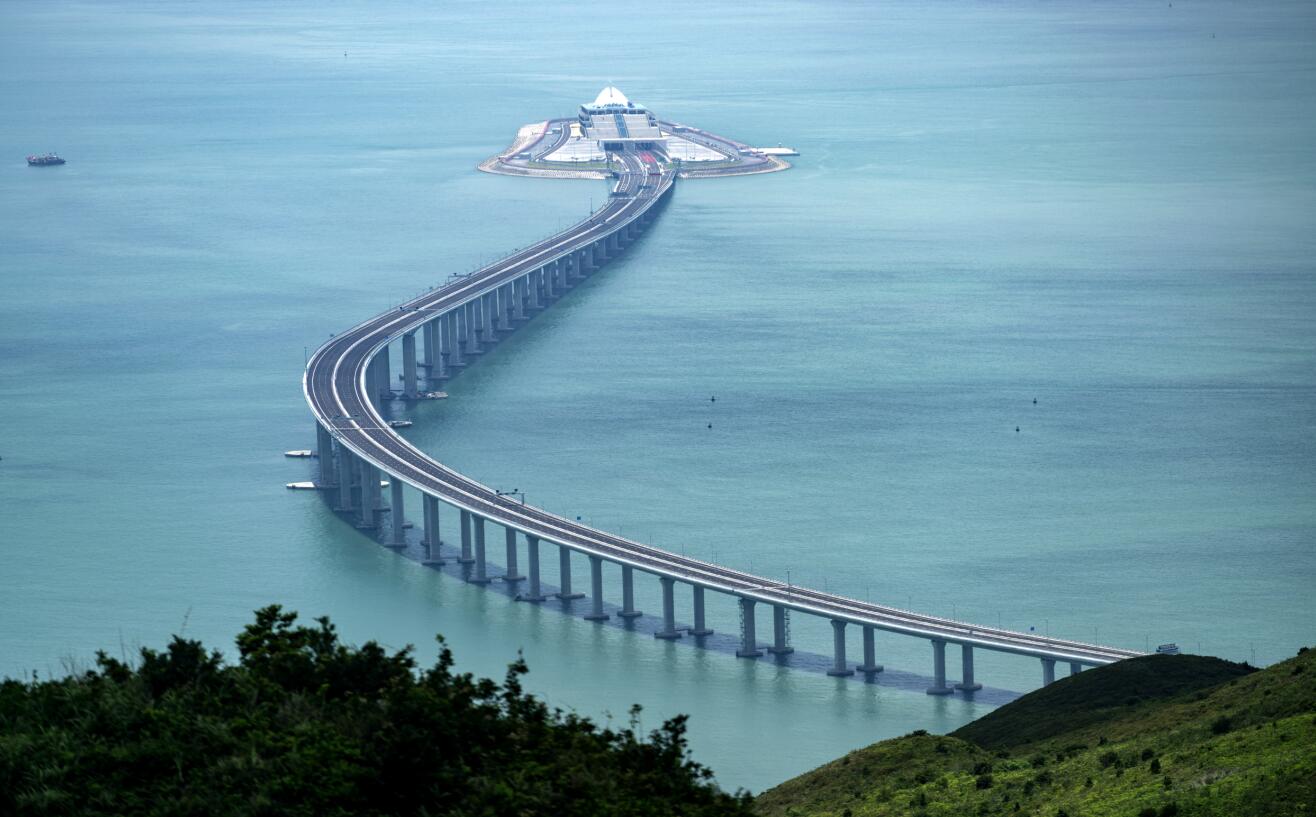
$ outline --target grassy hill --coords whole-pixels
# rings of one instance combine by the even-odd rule
[[[1153,655],[1082,673],[1029,694],[946,737],[918,732],[864,748],[761,794],[754,805],[763,817],[874,817],[889,815],[1042,815],[1049,817],[1292,816],[1316,814],[1316,651],[1304,651],[1294,658],[1261,671],[1208,657]]]

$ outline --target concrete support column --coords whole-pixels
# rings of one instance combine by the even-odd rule
[[[382,385],[382,390],[381,399],[392,399],[391,361],[389,345],[386,345],[376,356],[380,370],[379,381]]]
[[[1053,659],[1043,658],[1041,659],[1043,674],[1043,687],[1052,684],[1055,680],[1055,667],[1056,661]]]
[[[660,577],[662,599],[663,621],[662,630],[654,635],[658,639],[674,639],[679,638],[683,635],[677,628],[675,623],[674,602],[674,589],[675,579],[668,577]]]
[[[379,509],[380,475],[378,469],[363,460],[360,460],[360,504],[358,508],[359,523],[358,527],[369,529],[376,527],[375,512]]]
[[[443,564],[448,560],[441,558],[440,512],[438,498],[423,493],[424,521],[424,535],[427,555],[425,560],[425,564]]]
[[[512,316],[514,321],[521,321],[526,319],[526,309],[528,276],[516,279],[514,283],[513,314]]]
[[[875,631],[873,627],[864,626],[862,629],[863,637],[863,650],[864,654],[863,663],[857,670],[866,673],[876,673],[884,671],[883,665],[877,664],[875,660]]]
[[[418,396],[417,385],[418,376],[417,371],[416,340],[414,331],[405,333],[402,339],[404,395],[405,399],[414,400]]]
[[[852,676],[855,671],[849,667],[846,658],[846,644],[845,633],[846,621],[834,619],[831,622],[833,628],[834,642],[834,661],[832,669],[828,670],[828,675],[836,677]]]
[[[480,332],[479,336],[482,343],[482,349],[490,349],[497,339],[496,331],[494,327],[494,320],[495,310],[493,302],[494,293],[487,293],[479,297],[477,302],[479,315],[477,319],[480,327]]]
[[[583,593],[572,592],[571,562],[570,557],[571,553],[570,549],[564,546],[559,546],[559,553],[560,590],[558,594],[559,599],[564,600],[583,598]]]
[[[319,470],[319,483],[321,487],[333,486],[336,482],[336,459],[334,451],[333,438],[326,428],[317,421],[316,423],[317,455]]]
[[[1081,664],[1074,662],[1070,662],[1069,667],[1069,675],[1073,676],[1079,674],[1083,669]]]
[[[702,586],[694,585],[693,590],[693,610],[694,626],[690,629],[691,636],[705,636],[713,634],[713,630],[706,626],[704,590]]]
[[[390,509],[392,540],[391,546],[399,548],[406,546],[404,526],[403,482],[395,476],[390,476]]]
[[[531,271],[527,278],[527,283],[529,303],[529,308],[534,311],[541,309],[541,294],[543,283],[543,270],[542,269]]]
[[[788,610],[784,607],[773,605],[773,645],[768,648],[768,652],[780,655],[788,654],[794,651],[790,644],[787,630]]]
[[[622,594],[623,600],[622,609],[618,615],[622,618],[634,618],[640,616],[641,612],[635,609],[634,602],[634,583],[632,566],[622,565]]]
[[[527,556],[529,579],[527,592],[517,596],[517,600],[538,603],[545,600],[541,587],[539,547],[539,541],[538,537],[526,534],[527,546]]]
[[[434,331],[434,321],[430,320],[421,325],[420,331],[422,338],[421,361],[420,365],[429,369],[432,376],[438,355],[438,346]]]
[[[469,564],[473,562],[472,551],[472,532],[471,528],[472,514],[466,510],[460,510],[460,530],[461,550],[459,562],[463,564]]]
[[[933,660],[934,680],[933,685],[926,690],[927,694],[934,695],[942,695],[951,694],[952,690],[946,685],[945,670],[945,652],[946,642],[938,639],[931,640],[933,652]]]
[[[471,520],[474,542],[474,569],[470,581],[476,584],[487,584],[490,580],[487,575],[485,526],[485,518],[472,513]]]
[[[506,569],[502,580],[507,583],[515,583],[525,580],[518,572],[517,531],[510,527],[505,527],[505,535],[506,559],[505,563]]]
[[[519,301],[515,291],[515,280],[500,288],[501,295],[499,301],[501,312],[501,319],[500,326],[503,331],[508,332],[512,331],[514,327],[513,321],[517,316]]]
[[[976,682],[974,676],[974,657],[972,645],[966,644],[961,644],[962,656],[962,675],[961,682],[955,685],[956,688],[965,691],[974,691],[982,689],[982,685]]]
[[[755,627],[755,600],[740,596],[739,601],[742,621],[741,632],[741,644],[735,655],[739,657],[757,657],[763,655],[762,651],[758,649],[757,645]]]
[[[438,317],[424,325],[429,327],[428,337],[432,346],[432,350],[433,358],[429,368],[429,378],[432,383],[447,378],[447,360],[443,359],[443,341],[443,322],[446,318]]]
[[[456,309],[443,315],[443,343],[446,360],[445,365],[450,370],[455,367],[460,367],[464,365],[460,341],[459,326],[459,315],[460,309]]]
[[[352,484],[353,456],[344,446],[340,445],[335,448],[336,471],[338,476],[338,500],[336,510],[347,513],[353,509],[352,494]]]
[[[467,302],[461,306],[464,352],[468,356],[478,355],[480,351],[479,343],[476,331],[476,311],[474,302]]]
[[[591,571],[591,600],[592,604],[591,613],[583,617],[587,620],[596,621],[602,621],[611,617],[603,611],[602,589],[603,585],[602,574],[602,560],[600,556],[590,555],[589,560]]]

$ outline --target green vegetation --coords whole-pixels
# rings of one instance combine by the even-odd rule
[[[681,717],[642,739],[633,725],[623,732],[601,729],[584,719],[550,710],[521,690],[522,663],[513,664],[502,684],[452,672],[452,656],[445,647],[434,667],[419,671],[408,649],[390,654],[373,642],[357,648],[342,645],[327,618],[314,627],[297,626],[295,615],[270,606],[237,639],[240,661],[231,666],[197,642],[176,638],[165,651],[143,649],[135,667],[100,653],[95,670],[61,680],[0,682],[0,814],[65,815],[561,815],[749,815],[748,799],[719,792],[705,769],[688,759]]]
[[[1295,658],[1261,671],[1207,657],[1152,655],[1068,677],[1024,697],[943,738],[919,732],[864,748],[762,794],[755,802],[762,817],[829,817],[1017,815],[1048,817],[1186,817],[1256,815],[1283,817],[1316,814],[1316,652],[1304,650]]]

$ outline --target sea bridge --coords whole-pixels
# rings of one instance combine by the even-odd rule
[[[540,581],[541,546],[558,548],[560,599],[585,598],[572,585],[572,558],[586,557],[589,567],[589,620],[604,620],[604,564],[619,566],[623,617],[635,616],[634,583],[637,572],[657,579],[661,585],[662,625],[656,638],[706,637],[705,594],[710,591],[735,597],[741,611],[740,658],[789,652],[788,611],[827,618],[834,629],[832,675],[881,672],[874,635],[879,631],[927,640],[931,649],[932,684],[926,691],[934,696],[982,688],[973,674],[976,649],[1010,653],[1039,659],[1043,685],[1054,681],[1058,662],[1072,673],[1142,654],[1136,651],[951,620],[785,583],[652,547],[525,504],[454,471],[411,445],[390,426],[382,414],[384,401],[394,399],[389,347],[400,344],[402,399],[419,399],[424,388],[443,383],[628,247],[655,220],[672,195],[677,175],[646,156],[623,150],[608,156],[616,177],[615,193],[590,217],[554,235],[333,336],[310,357],[303,378],[304,393],[317,422],[318,482],[339,512],[372,530],[388,519],[383,536],[391,547],[405,546],[404,483],[422,494],[422,536],[430,564],[444,564],[438,522],[443,509],[460,514],[460,560],[470,583],[489,583],[487,535],[490,524],[504,530],[506,572],[498,580],[525,586],[517,600],[533,604],[548,600]],[[692,627],[676,626],[676,585],[691,588]],[[847,659],[847,628],[860,629],[863,660],[856,666]],[[763,644],[756,633],[759,604],[771,610],[771,639]],[[960,678],[953,685],[947,680],[946,647],[960,649]],[[382,477],[389,479],[389,502],[383,501]]]

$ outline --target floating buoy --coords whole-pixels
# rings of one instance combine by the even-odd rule
[[[1020,431],[1020,427],[1018,426],[1016,426],[1016,433],[1019,433]]]

